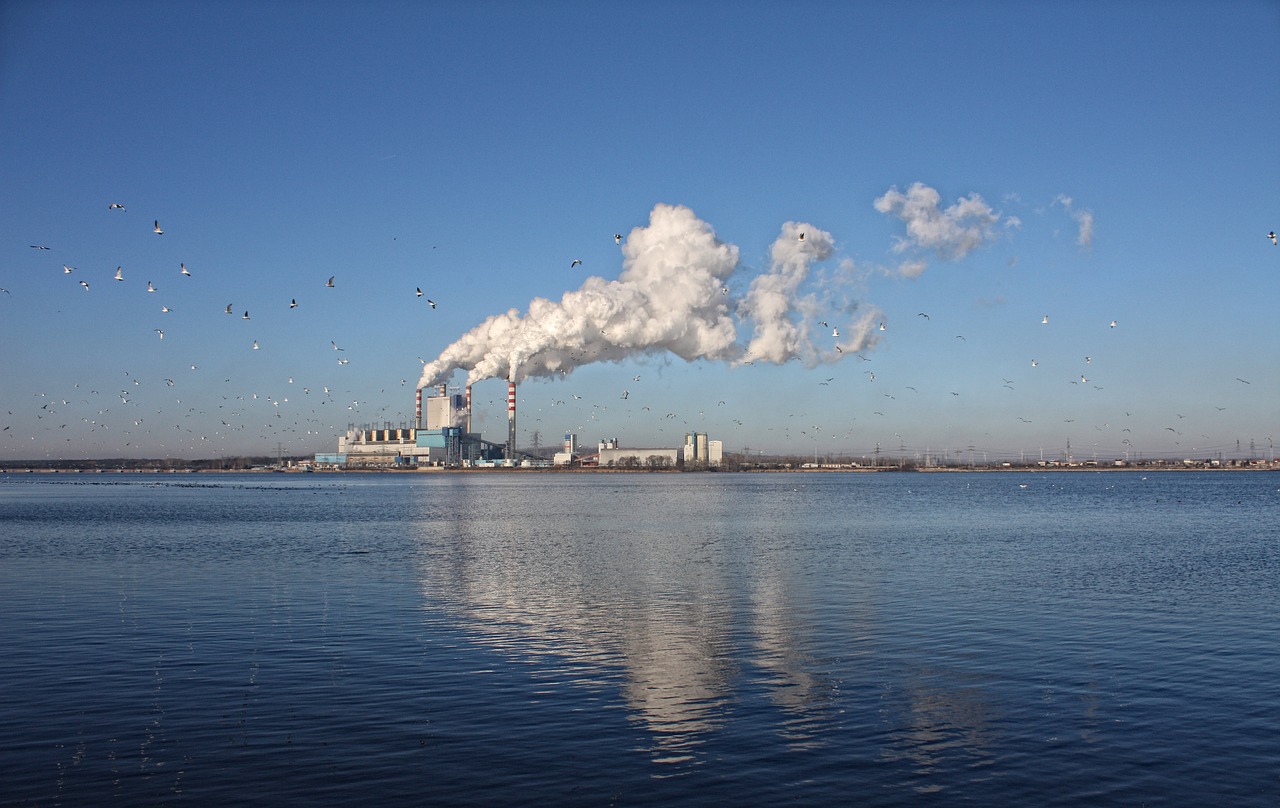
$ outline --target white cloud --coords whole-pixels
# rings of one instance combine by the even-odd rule
[[[1054,204],[1062,206],[1078,225],[1077,240],[1077,245],[1086,250],[1090,248],[1092,244],[1094,231],[1094,214],[1088,209],[1077,210],[1073,209],[1073,198],[1064,194],[1060,194],[1054,199]]]
[[[895,251],[902,252],[913,248],[929,250],[946,260],[961,259],[980,246],[998,237],[993,225],[1000,221],[1000,216],[976,193],[961,198],[949,207],[941,208],[939,191],[916,181],[903,193],[895,186],[873,202],[878,212],[895,215],[906,224],[907,235],[896,242]],[[925,269],[922,261],[910,261],[899,267],[899,273],[909,277],[917,277]]]

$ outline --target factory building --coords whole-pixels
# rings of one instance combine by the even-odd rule
[[[686,435],[685,444],[678,448],[654,447],[622,448],[616,438],[599,442],[596,463],[600,468],[619,468],[675,468],[682,465],[686,468],[721,466],[723,454],[723,442],[708,440],[707,433],[691,433]]]
[[[559,466],[571,464],[578,455],[576,438],[576,434],[566,433],[564,437],[564,445],[562,451],[556,453],[553,457],[553,465]]]
[[[508,432],[505,444],[485,441],[479,433],[471,431],[471,389],[469,384],[461,395],[440,384],[425,400],[422,388],[417,391],[413,425],[349,426],[346,434],[338,438],[337,452],[315,455],[315,465],[319,468],[399,468],[539,465],[535,457],[522,463],[516,448],[516,386],[508,382]],[[555,454],[553,464],[561,467],[575,462],[602,468],[704,468],[721,466],[723,451],[722,442],[709,440],[707,433],[687,433],[682,447],[622,448],[616,439],[600,441],[596,455],[581,456],[575,434],[565,433],[563,451]]]
[[[316,455],[315,462],[318,467],[370,468],[468,465],[491,462],[507,455],[507,446],[484,441],[480,434],[470,431],[470,387],[466,387],[465,394],[449,393],[444,385],[439,385],[435,394],[424,399],[420,388],[416,393],[414,426],[390,427],[349,426],[346,434],[338,438],[337,453]],[[514,424],[514,410],[510,414]]]

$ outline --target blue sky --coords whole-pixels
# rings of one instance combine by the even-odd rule
[[[661,254],[685,235],[650,223],[659,205],[689,210],[685,223],[738,250],[715,315],[730,319],[733,339],[699,360],[631,340],[601,354],[618,359],[520,380],[520,442],[617,437],[625,446],[676,445],[687,430],[707,431],[732,450],[834,454],[986,452],[991,456],[1091,456],[1230,456],[1267,455],[1280,430],[1280,250],[1265,235],[1280,228],[1280,114],[1273,98],[1280,73],[1280,3],[550,3],[14,3],[0,7],[0,333],[0,458],[212,456],[330,451],[348,424],[407,423],[422,368],[495,315],[524,321],[536,297],[572,310],[587,279],[620,296],[629,244],[656,243]],[[777,323],[797,333],[793,360],[745,362],[760,323],[761,283],[794,279]],[[474,423],[496,440],[506,435],[502,378],[476,381]],[[801,264],[777,264],[776,249],[797,243],[789,222],[810,234]],[[675,311],[652,297],[638,328]],[[843,332],[839,355],[820,321]]]

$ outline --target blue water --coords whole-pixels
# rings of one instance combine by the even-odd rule
[[[499,473],[361,475],[0,475],[0,805],[638,805],[767,804],[1280,805],[1280,475],[1265,472],[838,474],[575,474]]]

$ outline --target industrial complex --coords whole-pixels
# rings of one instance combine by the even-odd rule
[[[580,450],[576,434],[565,433],[563,449],[550,460],[522,452],[516,448],[516,384],[508,383],[508,433],[504,444],[487,440],[471,429],[471,389],[468,384],[463,393],[451,392],[443,384],[434,389],[434,394],[424,397],[422,388],[416,391],[414,423],[410,426],[352,426],[338,440],[337,452],[315,454],[315,468],[375,469],[380,468],[565,467],[640,468],[720,467],[723,457],[722,441],[708,439],[707,433],[688,433],[682,446],[629,448],[621,446],[616,438],[598,441],[594,452]]]

